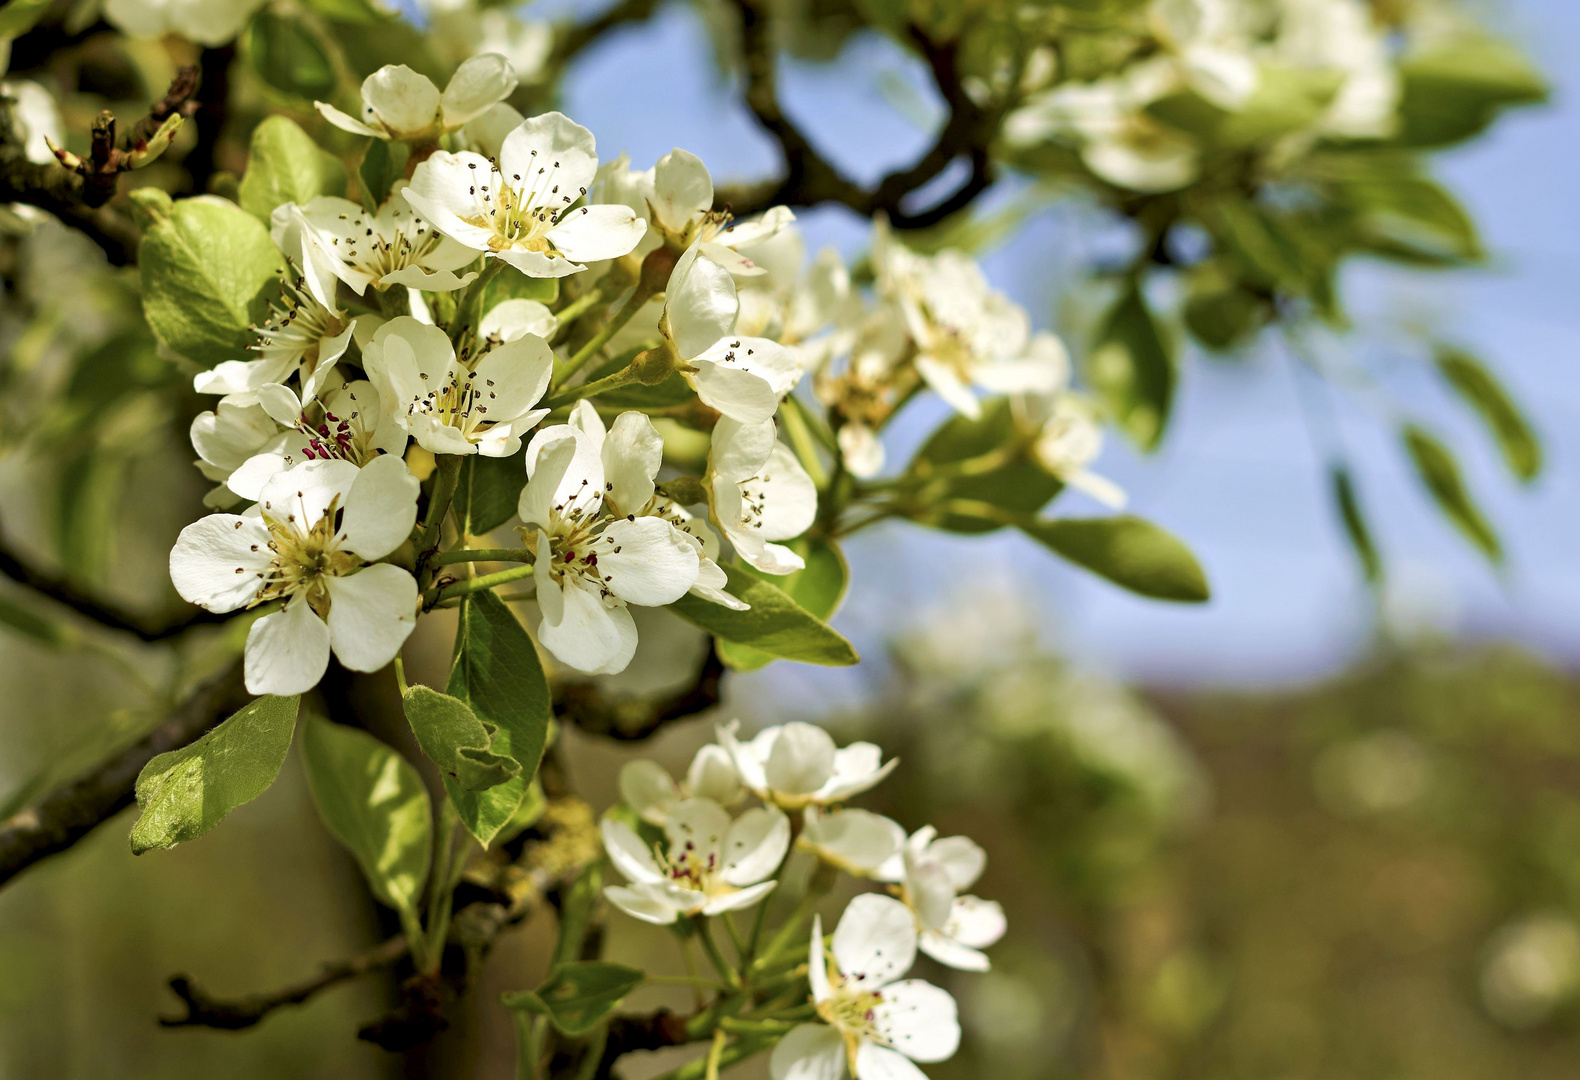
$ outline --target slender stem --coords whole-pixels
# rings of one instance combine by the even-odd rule
[[[442,540],[444,520],[458,485],[462,458],[455,455],[439,455],[436,462],[436,470],[434,482],[419,544],[417,568],[420,575]]]
[[[728,1039],[728,1034],[721,1025],[714,1035],[706,1063],[705,1074],[705,1080],[718,1080],[721,1058]]]
[[[787,396],[784,403],[787,412],[794,412],[810,434],[831,454],[838,454],[838,443],[824,421],[815,415],[800,397],[793,394]]]
[[[430,588],[425,595],[425,607],[431,608],[437,603],[493,588],[499,585],[529,577],[534,573],[534,567],[530,564],[520,566],[447,585],[442,588]]]
[[[732,1017],[722,1017],[719,1022],[720,1031],[735,1034],[785,1034],[793,1025],[786,1021],[768,1019],[754,1020],[739,1019]]]
[[[515,1075],[516,1080],[536,1080],[539,1051],[539,1044],[535,1036],[534,1022],[537,1018],[522,1010],[516,1010],[514,1014],[514,1018],[517,1052]]]
[[[697,963],[691,947],[691,942],[689,938],[677,938],[685,967],[691,980],[693,980],[694,990],[693,998],[695,1011],[700,1013],[703,1009],[704,997],[701,984],[706,981],[699,973]]]
[[[567,305],[559,311],[554,313],[557,323],[554,338],[557,344],[571,324],[581,317],[584,313],[603,299],[602,291],[595,288]]]
[[[770,1048],[779,1040],[780,1035],[746,1037],[727,1046],[720,1054],[717,1061],[718,1068],[722,1069]],[[656,1080],[704,1080],[708,1058],[699,1058],[651,1079]]]
[[[723,921],[737,956],[738,962],[744,960],[746,953],[746,944],[735,922],[731,912],[724,912]]]
[[[459,344],[462,337],[476,327],[481,321],[483,296],[489,285],[508,265],[501,258],[484,259],[484,266],[479,276],[466,291],[462,299],[457,303],[456,318],[449,329],[451,340]]]
[[[742,959],[742,975],[749,974],[753,962],[756,956],[769,913],[771,896],[760,902],[755,916],[746,951]]]
[[[448,934],[453,896],[453,861],[455,857],[455,832],[459,823],[459,817],[449,798],[441,800],[438,825],[435,831],[435,857],[431,875],[427,909],[428,913],[428,967],[427,974],[437,974],[442,958],[445,941]]]
[[[561,384],[572,376],[594,357],[654,294],[645,291],[639,283],[624,305],[617,311],[610,315],[604,325],[579,349],[569,357],[559,374]]]
[[[786,398],[785,406],[780,412],[784,427],[790,438],[791,446],[800,462],[817,488],[822,491],[828,484],[828,475],[814,443],[802,407],[793,394]]]
[[[609,1026],[607,1021],[599,1025],[584,1052],[582,1060],[575,1076],[575,1080],[594,1080],[602,1061],[609,1034]]]
[[[727,984],[733,987],[739,984],[739,976],[726,961],[712,934],[711,926],[704,917],[699,916],[692,918],[697,930],[697,937],[701,941],[703,949],[718,972]]]
[[[398,652],[394,658],[394,668],[397,681],[398,690],[403,699],[409,689],[404,669],[403,658]]]
[[[583,399],[590,398],[604,392],[631,384],[638,381],[635,365],[631,365],[603,378],[564,390],[552,396],[544,402],[544,407],[552,409]]]
[[[525,548],[476,548],[472,549],[458,549],[435,554],[430,560],[429,566],[439,566],[458,563],[494,561],[529,562],[536,556],[532,550]]]

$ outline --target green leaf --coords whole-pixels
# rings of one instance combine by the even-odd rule
[[[1250,341],[1270,317],[1270,301],[1245,287],[1218,259],[1210,259],[1191,269],[1187,275],[1187,293],[1183,311],[1185,325],[1195,339],[1210,350],[1227,351]]]
[[[484,791],[469,791],[447,776],[446,789],[465,826],[486,847],[511,823],[523,806],[545,746],[552,710],[549,688],[533,642],[505,602],[489,591],[466,597],[461,606],[455,653],[447,690],[454,698],[467,703],[481,721],[494,727],[492,751],[513,758],[520,771],[505,782]]]
[[[1333,70],[1287,68],[1262,65],[1256,90],[1242,106],[1226,116],[1212,136],[1219,144],[1231,147],[1246,147],[1265,142],[1311,125],[1325,112],[1344,83],[1344,74]]]
[[[1442,513],[1494,564],[1501,563],[1503,555],[1500,541],[1495,531],[1472,498],[1464,482],[1460,468],[1451,451],[1432,435],[1417,425],[1409,424],[1401,431],[1407,450],[1418,475]]]
[[[846,639],[775,586],[739,568],[726,565],[727,592],[751,605],[748,611],[736,611],[689,594],[672,604],[672,610],[701,628],[725,640],[743,644],[775,657],[828,666],[855,665],[860,656]]]
[[[483,791],[520,774],[520,766],[511,758],[492,753],[491,746],[495,732],[491,725],[485,725],[465,702],[421,684],[407,689],[403,701],[405,713],[423,751],[443,772],[469,791]]]
[[[1347,537],[1369,583],[1375,585],[1382,580],[1383,571],[1381,559],[1362,510],[1352,477],[1348,469],[1341,465],[1335,465],[1331,471],[1332,490],[1341,515]]]
[[[0,37],[7,40],[16,38],[30,30],[49,8],[51,0],[10,0],[0,10]]]
[[[341,22],[364,25],[377,23],[392,17],[367,0],[305,0],[305,6],[310,10],[327,18]]]
[[[1484,254],[1473,219],[1454,197],[1440,185],[1426,176],[1405,174],[1384,175],[1379,173],[1353,178],[1336,185],[1337,194],[1355,211],[1356,238],[1364,249],[1398,260],[1434,265],[1476,260]]]
[[[1435,147],[1457,142],[1481,133],[1505,107],[1544,101],[1549,93],[1546,81],[1521,52],[1509,43],[1487,36],[1468,33],[1439,40],[1401,59],[1402,92],[1399,109],[1401,128],[1396,141],[1408,147]]]
[[[512,299],[527,299],[550,305],[558,299],[560,279],[531,277],[513,268],[508,266],[486,283],[480,310],[486,312],[501,302]]]
[[[1537,435],[1517,404],[1492,372],[1476,358],[1465,351],[1448,346],[1438,346],[1436,360],[1441,373],[1469,406],[1478,414],[1497,442],[1508,468],[1522,482],[1530,482],[1538,476],[1542,467],[1542,449]]]
[[[1021,523],[1022,530],[1061,556],[1139,595],[1166,601],[1200,603],[1210,599],[1210,590],[1203,570],[1186,545],[1165,530],[1139,517],[1124,515],[1104,518],[1039,520]]]
[[[134,790],[141,814],[131,830],[131,847],[134,855],[155,848],[167,848],[207,833],[236,808],[261,795],[274,781],[288,751],[297,716],[299,697],[264,696],[254,700],[194,743],[151,759],[138,776]]]
[[[267,224],[275,207],[287,203],[305,204],[319,195],[345,196],[347,175],[339,160],[321,149],[305,131],[288,117],[276,115],[264,119],[253,132],[247,169],[239,184],[238,196],[241,207]]]
[[[304,725],[302,747],[311,794],[325,825],[355,856],[377,898],[391,907],[414,915],[429,872],[431,857],[431,805],[418,771],[397,752],[366,732],[309,716]]]
[[[1237,197],[1225,197],[1213,202],[1211,229],[1218,246],[1236,258],[1259,284],[1284,288],[1297,293],[1305,293],[1306,273],[1296,249],[1277,231],[1269,214],[1250,200]]]
[[[817,618],[827,621],[833,614],[844,595],[848,581],[848,567],[839,548],[828,539],[803,537],[785,544],[805,559],[806,567],[789,575],[772,576],[745,565],[742,569],[777,586],[804,609]],[[756,670],[773,661],[774,656],[735,642],[720,640],[717,645],[720,658],[727,666],[736,670]]]
[[[156,334],[169,348],[199,363],[212,364],[245,356],[254,336],[248,327],[265,319],[269,302],[276,293],[284,264],[266,229],[257,219],[234,204],[210,195],[175,201],[168,217],[144,234],[138,253],[145,315]]]
[[[1085,361],[1088,382],[1102,396],[1120,428],[1143,450],[1154,451],[1161,441],[1170,414],[1176,378],[1176,365],[1171,344],[1165,339],[1151,313],[1137,283],[1132,283],[1110,310]]]
[[[605,859],[601,856],[592,862],[582,866],[568,888],[563,889],[559,917],[559,929],[551,962],[551,970],[577,959],[581,954],[601,903],[605,876]]]
[[[263,83],[273,90],[291,99],[301,101],[332,100],[337,86],[334,64],[324,44],[303,20],[265,10],[256,15],[243,37],[244,53]]]
[[[1031,461],[1022,460],[979,475],[936,478],[915,493],[919,507],[914,519],[931,526],[958,533],[977,534],[1003,528],[1008,515],[1034,515],[1062,490],[1061,482]],[[937,468],[998,452],[1018,437],[1012,407],[1006,398],[984,401],[980,419],[956,415],[933,432],[907,469],[910,474],[925,478]],[[966,513],[948,505],[960,500],[983,503],[1006,513],[989,515]]]
[[[364,206],[373,211],[386,199],[393,184],[403,177],[406,163],[409,158],[409,147],[404,143],[371,138],[359,168],[359,178],[362,188]]]
[[[525,449],[510,457],[500,458],[472,455],[463,460],[452,506],[466,533],[475,536],[487,533],[501,526],[515,514],[522,489],[526,482]]]
[[[536,991],[517,991],[504,994],[501,999],[507,1007],[547,1015],[559,1031],[573,1037],[585,1035],[611,1014],[621,1001],[641,984],[645,977],[643,971],[614,963],[591,961],[561,965]]]

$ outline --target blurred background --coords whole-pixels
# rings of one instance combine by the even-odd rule
[[[923,969],[961,997],[967,1044],[935,1077],[1478,1080],[1573,1077],[1580,1069],[1580,513],[1579,206],[1573,194],[1580,114],[1565,85],[1580,59],[1580,9],[1562,0],[1489,0],[1480,10],[1556,82],[1551,103],[1509,115],[1481,139],[1439,157],[1438,172],[1474,213],[1491,256],[1481,268],[1436,275],[1358,262],[1344,271],[1343,292],[1362,333],[1320,347],[1377,349],[1399,395],[1448,431],[1509,552],[1499,571],[1441,525],[1388,436],[1364,423],[1343,432],[1390,568],[1380,595],[1368,590],[1334,520],[1296,369],[1273,339],[1231,358],[1196,356],[1164,447],[1149,458],[1112,439],[1100,467],[1129,491],[1133,508],[1187,540],[1214,584],[1211,604],[1176,608],[1135,598],[1040,554],[1019,534],[967,538],[880,525],[849,544],[852,590],[834,623],[863,650],[864,664],[840,671],[785,664],[727,679],[723,709],[640,748],[678,771],[722,718],[757,724],[804,717],[882,744],[906,763],[866,805],[977,839],[991,854],[981,894],[1003,900],[1011,926],[985,979]],[[467,1017],[426,1054],[397,1059],[351,1037],[392,993],[376,980],[349,984],[241,1034],[159,1029],[154,1017],[174,1009],[164,981],[182,971],[229,995],[277,986],[379,939],[378,917],[353,866],[319,825],[294,756],[277,785],[226,822],[224,835],[134,860],[123,817],[0,892],[0,1077],[510,1077],[512,1033],[496,995],[541,979],[551,927],[532,922],[497,949]],[[676,2],[581,54],[564,79],[563,110],[594,131],[604,158],[624,149],[638,166],[683,145],[725,179],[773,172],[776,155],[712,64],[697,10]],[[10,808],[147,720],[128,701],[144,653],[117,645],[62,652],[0,636],[0,799]],[[858,35],[829,63],[786,61],[781,78],[785,106],[853,176],[871,179],[925,147],[941,111],[916,63],[876,35]],[[1414,363],[1388,361],[1391,327],[1420,322],[1492,360],[1541,433],[1547,466],[1532,487],[1500,483],[1495,447]],[[1124,239],[1101,211],[1077,203],[1040,211],[983,259],[990,278],[1050,329],[1068,329],[1080,312],[1053,306],[1083,265]],[[131,600],[161,598],[167,537],[202,487],[174,444],[104,481],[126,489],[107,586]],[[597,808],[609,804],[622,750],[570,733],[568,767]],[[809,246],[860,252],[867,223],[833,208],[801,215]],[[24,257],[58,265],[60,283],[92,259],[64,232],[39,237]],[[113,284],[76,292],[61,319],[117,318]],[[943,414],[928,403],[890,432],[891,455],[904,458]],[[673,966],[663,938],[614,919],[614,941]],[[677,656],[705,645],[672,619],[642,638]],[[428,626],[411,662],[442,672],[449,639]],[[21,507],[28,477],[2,470],[0,499]],[[8,509],[7,532],[40,535],[45,524]],[[533,11],[583,15],[598,6],[557,0]],[[631,1080],[668,1064],[633,1060]]]

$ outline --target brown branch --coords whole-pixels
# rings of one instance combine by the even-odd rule
[[[78,779],[60,787],[0,823],[0,886],[43,858],[69,848],[99,825],[135,801],[135,781],[144,766],[156,755],[185,746],[212,728],[246,700],[242,682],[242,664],[239,659],[223,674],[197,691],[171,716],[140,741]]]
[[[217,998],[204,991],[184,974],[169,979],[170,988],[183,1003],[186,1010],[184,1015],[158,1017],[162,1027],[202,1027],[234,1031],[252,1027],[277,1008],[304,1003],[325,989],[397,963],[409,953],[409,946],[402,935],[384,942],[375,948],[359,955],[324,965],[318,974],[270,993],[252,994],[229,1000]]]
[[[932,146],[910,166],[890,172],[869,190],[846,177],[819,153],[805,133],[784,113],[777,98],[776,53],[769,13],[763,0],[733,0],[741,19],[746,103],[762,127],[779,143],[786,167],[783,177],[774,181],[731,191],[719,199],[739,216],[749,216],[775,205],[806,207],[832,201],[868,217],[883,213],[897,229],[918,229],[937,224],[974,201],[995,180],[988,146],[996,131],[999,114],[979,107],[964,91],[958,67],[958,41],[935,42],[917,26],[910,29],[911,42],[928,64],[936,87],[950,112]],[[910,197],[943,174],[956,160],[967,160],[971,173],[952,193],[922,210],[905,209]]]
[[[646,21],[653,15],[659,6],[660,0],[622,0],[587,22],[569,24],[558,32],[548,67],[550,71],[558,71],[605,34],[623,24]]]
[[[721,683],[725,668],[711,642],[706,658],[692,685],[673,695],[656,700],[633,699],[608,701],[595,683],[585,682],[566,683],[556,687],[555,702],[561,720],[573,723],[586,732],[622,741],[640,741],[652,736],[668,723],[693,716],[717,706],[721,700]]]
[[[40,570],[0,543],[0,574],[68,608],[103,627],[132,634],[144,641],[157,642],[174,637],[197,625],[219,623],[230,616],[201,610],[187,613],[176,619],[153,619],[96,596],[65,577]]]

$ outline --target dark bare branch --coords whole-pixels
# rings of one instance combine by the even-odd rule
[[[404,937],[395,937],[360,955],[324,965],[318,974],[271,993],[253,994],[234,999],[220,999],[209,994],[184,975],[172,977],[168,985],[185,1006],[186,1014],[178,1016],[160,1016],[159,1022],[162,1027],[204,1027],[222,1030],[242,1030],[255,1025],[277,1008],[304,1003],[325,989],[395,964],[408,954],[409,948]]]
[[[209,730],[246,701],[239,659],[227,672],[198,690],[172,715],[146,737],[79,779],[60,787],[0,823],[0,886],[22,871],[50,855],[67,849],[135,800],[135,780],[145,765],[159,754],[185,746]]]

